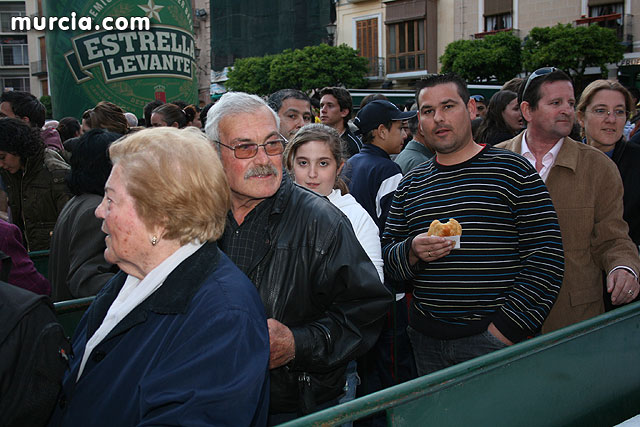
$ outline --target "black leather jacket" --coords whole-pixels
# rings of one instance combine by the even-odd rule
[[[271,370],[271,412],[311,412],[316,404],[321,404],[342,394],[345,382],[345,370],[347,362],[362,355],[373,346],[380,332],[383,318],[392,299],[390,293],[382,284],[374,266],[360,245],[346,216],[325,198],[295,184],[285,175],[277,193],[266,233],[270,248],[264,257],[253,264],[247,274],[257,287],[268,317],[272,317],[288,326],[294,335],[296,352],[295,359],[285,366]]]

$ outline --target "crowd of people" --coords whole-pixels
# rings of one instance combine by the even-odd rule
[[[105,99],[78,119],[70,117],[45,124],[44,105],[25,92],[7,92],[0,97],[1,252],[12,260],[0,270],[20,307],[33,294],[48,295],[54,302],[95,295],[73,336],[70,351],[56,351],[64,367],[48,377],[48,388],[31,396],[30,405],[15,404],[0,412],[1,425],[276,425],[512,345],[595,316],[639,298],[640,176],[640,146],[632,141],[636,98],[617,81],[595,80],[576,98],[571,78],[551,66],[510,82],[488,100],[468,92],[466,82],[454,74],[431,75],[417,82],[414,108],[402,109],[380,95],[364,100],[355,116],[351,95],[342,87],[323,87],[315,100],[297,89],[283,89],[266,98],[232,91],[201,110],[181,102],[149,102],[141,120]],[[37,273],[28,252],[49,250],[48,279]],[[2,355],[16,347],[27,326],[0,340]],[[433,222],[460,224],[455,237],[433,233]],[[384,415],[376,414],[356,422],[360,425],[385,425]],[[0,378],[11,376],[13,368],[0,368]],[[8,380],[1,380],[0,396],[6,396]]]

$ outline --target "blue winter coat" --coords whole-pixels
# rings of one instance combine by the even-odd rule
[[[178,266],[167,278],[162,286],[121,321],[93,351],[78,382],[76,378],[87,340],[98,328],[125,281],[127,274],[119,273],[105,286],[80,322],[73,340],[74,357],[71,361],[70,370],[63,381],[63,390],[50,425],[132,426],[137,425],[232,426],[267,425],[269,386],[268,378],[269,342],[265,313],[255,287],[213,243],[207,243]]]

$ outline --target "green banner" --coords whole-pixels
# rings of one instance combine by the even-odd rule
[[[168,102],[180,100],[190,103],[197,103],[196,63],[190,2],[186,0],[96,0],[92,2],[81,0],[45,0],[44,11],[48,19],[70,17],[69,31],[63,31],[58,28],[51,28],[46,33],[46,40],[50,90],[54,117],[59,118],[70,116],[80,118],[83,112],[103,100],[111,101],[141,118],[144,105],[156,99]]]

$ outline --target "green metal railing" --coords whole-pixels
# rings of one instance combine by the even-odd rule
[[[281,425],[284,426],[331,426],[358,419],[385,409],[389,426],[609,426],[619,423],[640,413],[640,301],[594,318],[428,375]]]
[[[49,254],[49,250],[41,250],[39,251],[32,251],[28,253],[29,258],[33,261],[35,267],[38,272],[48,279],[48,268]]]
[[[72,337],[77,326],[84,313],[96,297],[92,296],[83,298],[58,302],[54,303],[55,310],[57,319],[63,327],[64,330],[67,336]]]

